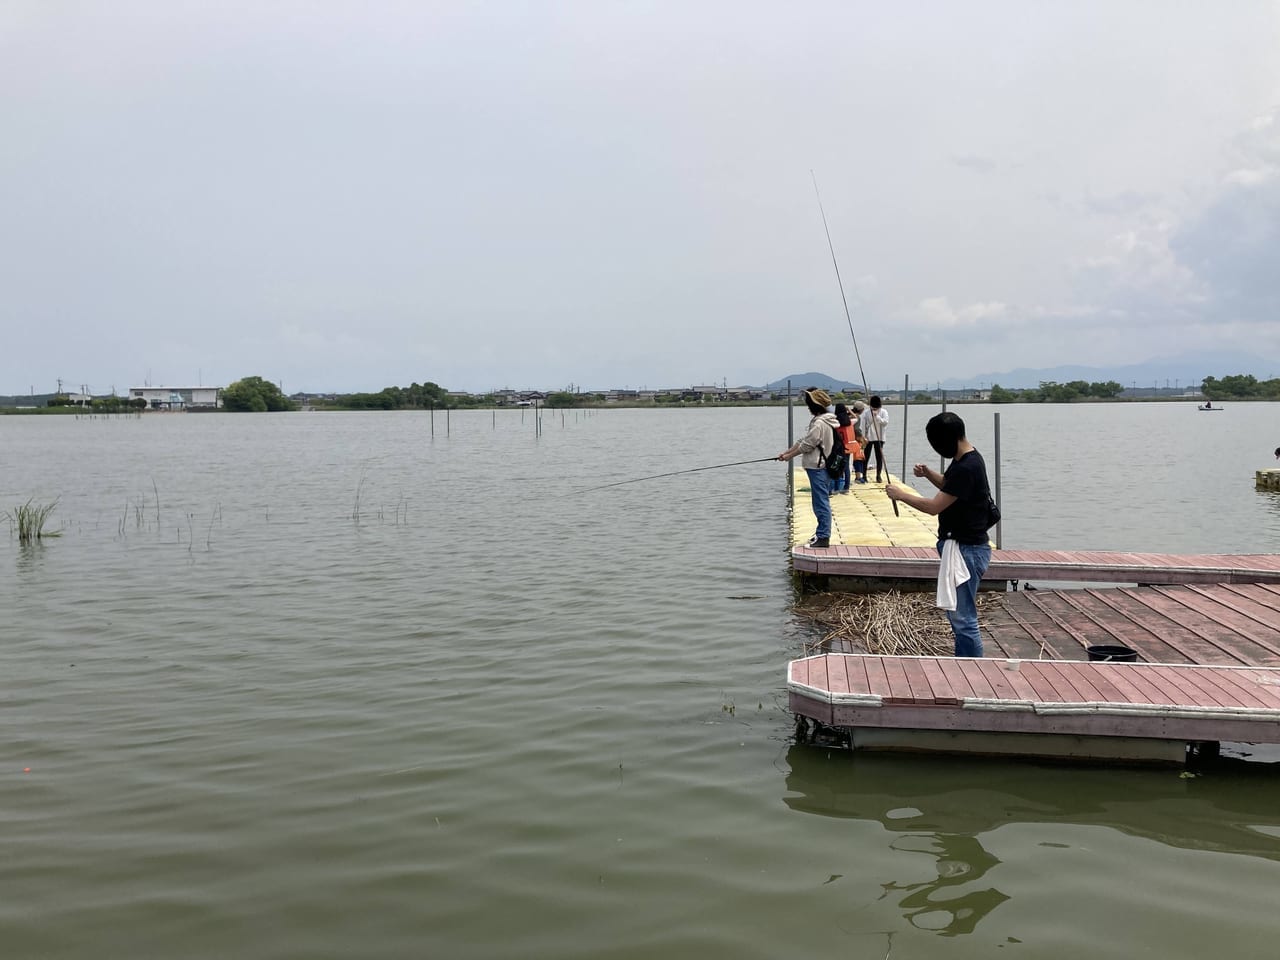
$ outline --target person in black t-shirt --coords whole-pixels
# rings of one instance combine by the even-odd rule
[[[955,633],[955,656],[982,657],[982,642],[977,620],[976,597],[979,584],[990,562],[991,552],[987,531],[991,525],[989,509],[990,490],[984,460],[966,438],[964,421],[954,413],[945,412],[931,418],[926,425],[926,435],[932,449],[951,461],[944,475],[920,462],[914,465],[913,476],[927,478],[939,491],[930,499],[907,487],[891,484],[886,487],[886,493],[892,500],[901,500],[919,511],[938,517],[938,548],[940,555],[947,540],[954,540],[969,572],[969,580],[956,586],[956,610],[946,612]]]

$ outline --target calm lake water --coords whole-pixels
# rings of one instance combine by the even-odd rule
[[[140,419],[0,418],[0,510],[56,497],[61,538],[30,547],[0,536],[0,731],[0,945],[10,958],[558,958],[995,957],[1273,956],[1280,938],[1280,772],[1263,764],[1187,780],[1168,770],[1076,769],[1029,763],[862,756],[792,743],[783,669],[808,634],[790,615],[784,465],[769,462],[584,492],[608,481],[773,455],[787,445],[784,410],[546,412],[539,438],[529,411],[480,412],[429,414],[150,415]],[[1273,464],[1276,406],[1236,404],[1210,418],[1190,404],[1000,407],[1005,546],[1270,553],[1280,549],[1280,498],[1253,490],[1253,470]],[[993,407],[959,408],[990,463]],[[929,407],[910,409],[910,460],[935,461],[922,438]],[[901,465],[900,408],[891,408],[890,461]]]

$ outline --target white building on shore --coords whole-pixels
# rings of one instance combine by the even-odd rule
[[[132,399],[142,398],[147,402],[147,408],[156,410],[216,409],[221,407],[221,387],[131,387],[128,395]]]

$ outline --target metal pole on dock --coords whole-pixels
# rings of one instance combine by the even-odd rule
[[[946,391],[940,388],[942,407],[941,412],[946,413]],[[939,472],[945,472],[945,458],[940,456],[940,467]]]
[[[1000,464],[1001,460],[1000,431],[1000,412],[995,412],[994,417],[994,424],[995,490],[995,499],[998,505],[1001,501],[1001,475]],[[1002,535],[1003,519],[996,526],[996,544],[998,550],[1002,547]]]
[[[909,396],[909,375],[905,375],[904,380],[903,403],[902,444],[902,467],[900,475],[900,482],[905,483],[907,475],[907,436]]]
[[[791,380],[787,380],[787,450],[794,444],[793,400]],[[788,506],[794,502],[794,458],[788,462]]]
[[[447,437],[451,435],[450,412],[449,408],[446,405],[446,435]]]
[[[496,430],[496,408],[492,412],[492,428]]]
[[[431,436],[433,439],[435,434],[434,431],[434,403],[432,403],[430,407]]]

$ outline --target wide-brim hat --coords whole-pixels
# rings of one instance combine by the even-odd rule
[[[826,391],[820,388],[811,387],[803,390],[802,393],[813,403],[824,408],[831,406],[832,402],[832,398]]]

